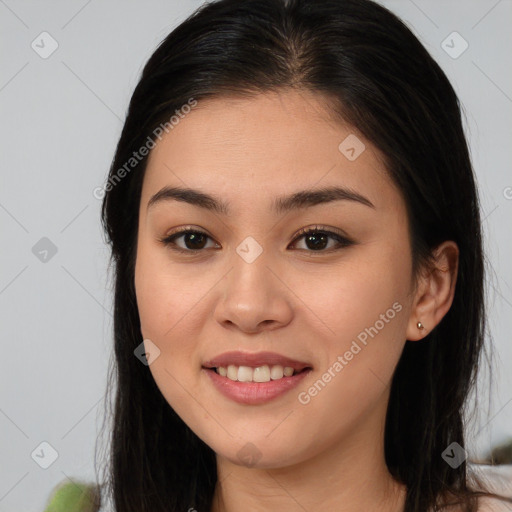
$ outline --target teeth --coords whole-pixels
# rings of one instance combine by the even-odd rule
[[[266,364],[265,366],[258,367],[254,369],[253,374],[253,381],[256,382],[269,382],[271,377],[271,373],[269,368]]]
[[[232,380],[237,380],[238,376],[238,371],[237,367],[233,365],[229,365],[227,368],[227,377]]]
[[[285,367],[283,371],[284,372],[284,376],[288,377],[293,375],[294,369],[290,367]]]
[[[248,382],[253,380],[253,369],[249,367],[245,366],[240,366],[238,369],[238,381],[243,382]]]
[[[284,367],[280,365],[274,365],[270,367],[266,365],[254,368],[246,366],[229,365],[226,367],[219,367],[214,370],[220,375],[229,378],[230,380],[244,382],[268,382],[271,380],[277,380],[286,377],[291,377],[294,373],[294,369],[291,367]]]
[[[284,373],[283,367],[279,365],[274,365],[270,370],[270,379],[275,380],[279,379],[283,377]]]

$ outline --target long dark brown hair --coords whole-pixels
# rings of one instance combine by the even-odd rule
[[[454,441],[465,447],[464,414],[469,393],[475,384],[485,333],[484,261],[479,201],[461,118],[459,100],[443,71],[404,23],[385,8],[369,0],[217,0],[202,5],[166,37],[147,62],[132,97],[105,188],[101,218],[112,253],[111,263],[114,270],[114,356],[109,375],[109,389],[117,388],[111,414],[112,423],[105,482],[117,512],[181,512],[193,508],[200,512],[209,512],[217,479],[215,453],[186,426],[163,397],[149,370],[133,354],[142,341],[134,284],[139,206],[147,156],[127,166],[136,151],[149,142],[174,113],[193,99],[257,94],[293,88],[322,93],[336,118],[353,125],[385,155],[388,174],[401,191],[407,206],[415,277],[422,266],[431,264],[432,249],[445,240],[455,240],[460,250],[459,270],[453,305],[438,326],[421,342],[407,342],[393,377],[385,431],[385,457],[390,473],[407,487],[405,512],[424,512],[435,507],[442,495],[461,501],[466,511],[476,511],[476,496],[485,494],[468,487],[466,461],[454,469],[443,460],[442,453]]]

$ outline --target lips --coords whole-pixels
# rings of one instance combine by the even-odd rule
[[[266,365],[270,366],[279,365],[285,367],[292,367],[297,374],[307,368],[312,368],[311,364],[293,359],[273,352],[246,353],[238,351],[234,351],[221,354],[208,361],[203,363],[203,368],[210,369],[221,367],[228,367],[229,365],[242,366],[246,366],[254,368],[260,367]]]

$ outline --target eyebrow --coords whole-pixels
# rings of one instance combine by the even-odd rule
[[[272,203],[272,209],[276,214],[280,214],[294,210],[306,208],[320,204],[330,203],[334,201],[345,200],[356,202],[375,209],[375,207],[370,200],[353,190],[342,187],[335,186],[316,189],[312,189],[299,191],[287,196],[276,197]],[[230,207],[229,203],[204,192],[190,188],[176,187],[169,187],[165,186],[150,198],[147,207],[148,210],[156,204],[174,200],[183,202],[221,214],[226,215],[230,215]]]

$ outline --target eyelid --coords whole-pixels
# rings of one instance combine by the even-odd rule
[[[319,232],[327,234],[334,234],[344,239],[348,242],[354,242],[347,234],[338,228],[333,228],[325,226],[319,225],[314,225],[312,226],[304,227],[297,231],[292,237],[293,240],[300,236],[307,234],[311,232]]]
[[[163,237],[164,240],[167,239],[172,236],[177,235],[188,232],[194,232],[203,234],[208,236],[211,238],[213,238],[202,228],[197,227],[193,225],[186,225],[175,229],[168,233]]]

